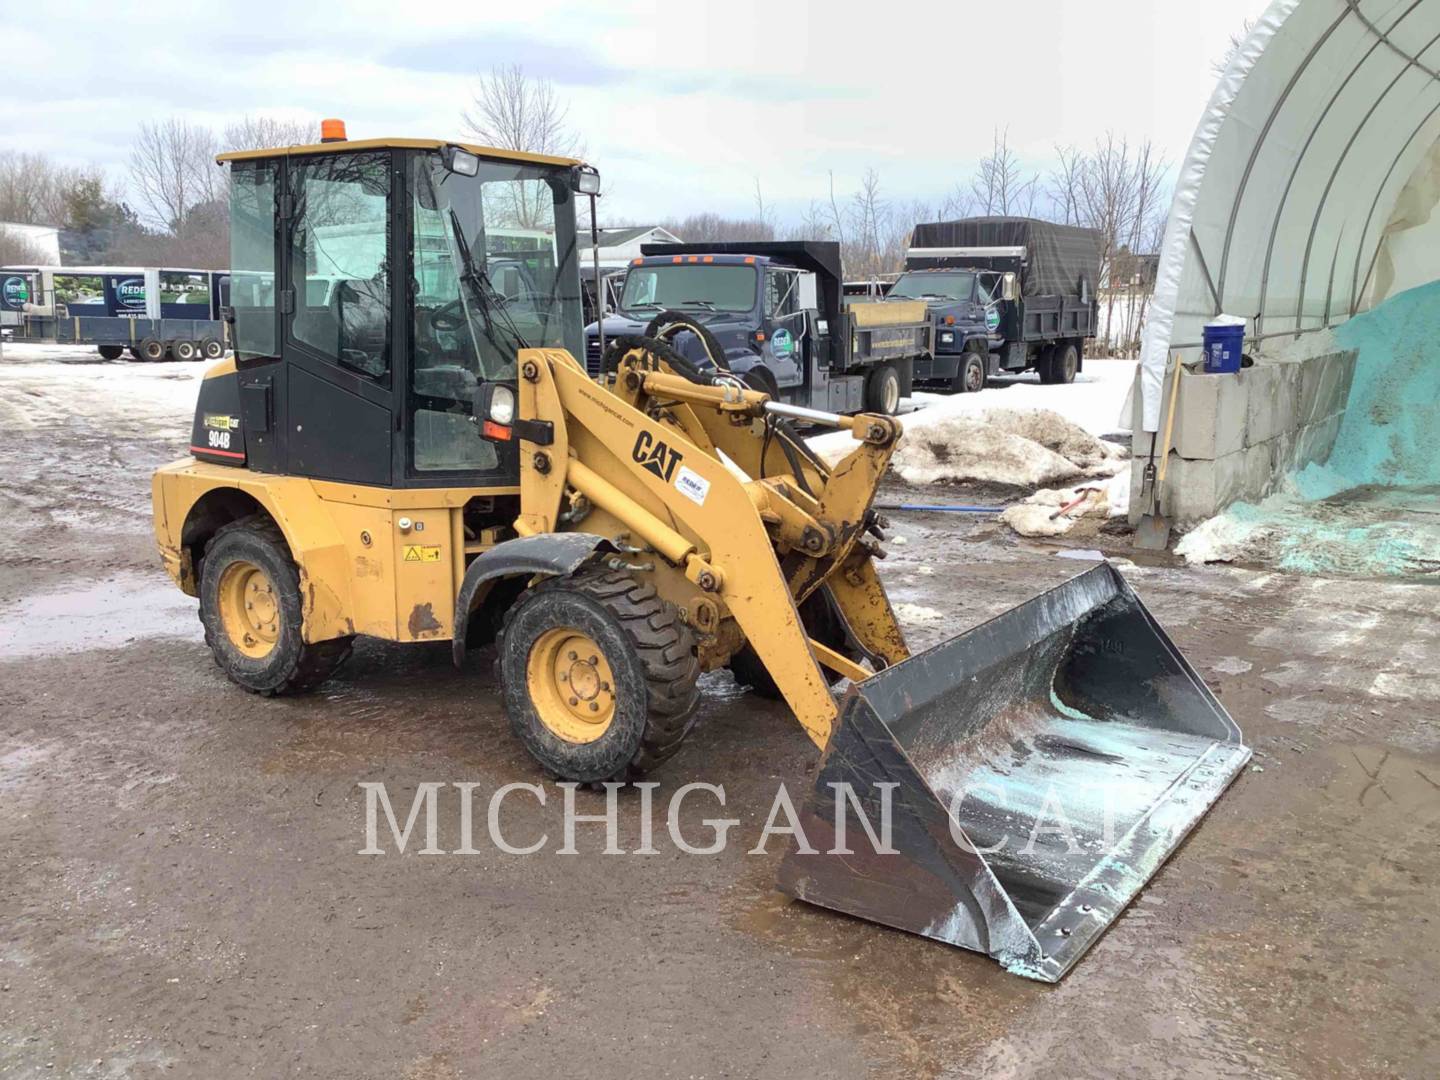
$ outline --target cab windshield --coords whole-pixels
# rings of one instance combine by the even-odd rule
[[[575,214],[568,169],[481,160],[475,177],[451,171],[438,153],[414,155],[412,170],[413,251],[412,390],[415,469],[421,470],[490,469],[497,466],[494,445],[479,438],[470,416],[477,386],[486,381],[515,381],[518,349],[529,347],[564,347],[581,356],[582,308],[576,251]]]
[[[748,312],[757,305],[757,269],[752,265],[673,264],[669,265],[644,265],[632,268],[627,274],[620,304],[622,310],[643,313],[670,309],[704,311]]]
[[[968,300],[971,296],[974,280],[973,272],[924,272],[903,274],[896,282],[887,295],[889,299],[929,299]]]

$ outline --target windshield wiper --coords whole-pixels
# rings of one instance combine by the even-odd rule
[[[530,347],[515,325],[506,308],[507,301],[491,281],[485,268],[476,263],[465,237],[457,214],[452,206],[448,212],[462,264],[460,278],[471,287],[480,306],[483,319],[495,345],[505,352],[503,343],[494,340],[494,332],[503,319],[503,329],[510,334],[514,341],[516,350]]]
[[[622,304],[620,308],[621,311],[649,309],[658,309],[662,306],[657,303],[645,302],[644,303]]]
[[[680,302],[680,306],[696,305],[701,307],[704,310],[716,311],[716,306],[714,302],[702,299],[692,299],[690,300],[684,300]]]

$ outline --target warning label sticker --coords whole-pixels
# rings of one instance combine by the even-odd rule
[[[675,488],[698,505],[704,506],[710,488],[710,482],[688,467],[682,465],[674,483]]]
[[[409,563],[430,563],[439,562],[441,558],[441,547],[426,545],[408,545],[404,547],[403,561]]]

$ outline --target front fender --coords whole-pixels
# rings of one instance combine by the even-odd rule
[[[584,532],[564,533],[544,533],[505,541],[477,556],[468,566],[456,599],[452,653],[456,666],[462,665],[466,650],[466,634],[470,615],[492,584],[499,579],[516,576],[570,576],[597,552],[617,550],[608,538]]]

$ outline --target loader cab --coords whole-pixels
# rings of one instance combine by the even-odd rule
[[[203,388],[191,450],[196,457],[270,473],[385,487],[495,487],[519,482],[515,444],[484,438],[476,411],[488,385],[514,383],[519,348],[562,347],[579,356],[582,345],[581,292],[576,258],[575,199],[583,166],[571,160],[419,140],[370,140],[224,155],[232,170],[232,259],[229,314],[235,348],[234,407],[215,398],[225,387]],[[217,439],[212,420],[229,434]]]

